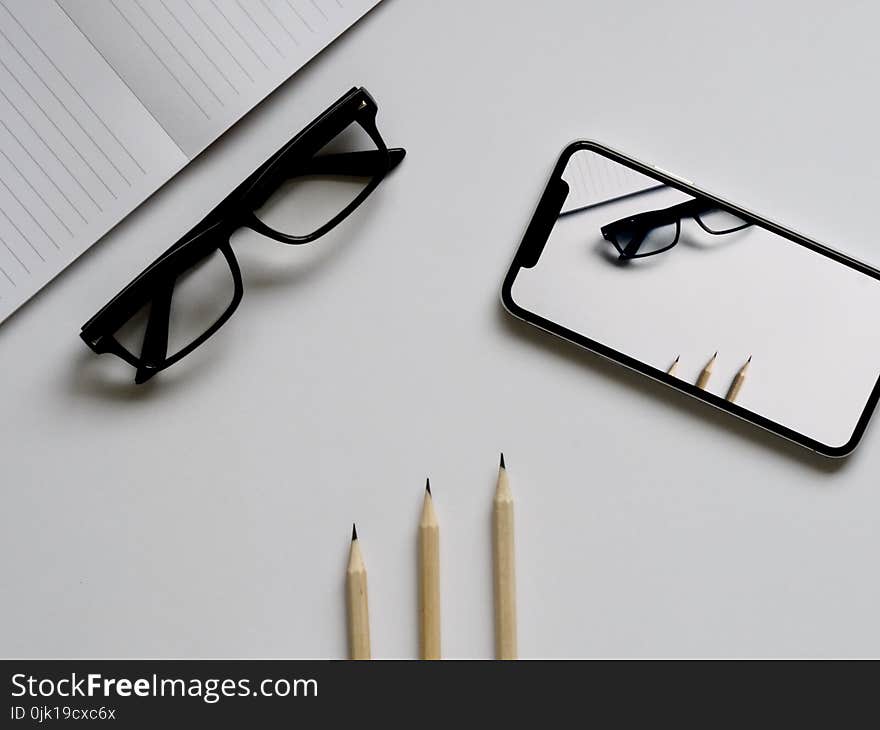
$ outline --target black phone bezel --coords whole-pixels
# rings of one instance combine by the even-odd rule
[[[567,164],[574,152],[586,150],[595,152],[687,194],[706,198],[742,217],[818,254],[880,281],[880,271],[697,187],[688,181],[668,173],[656,167],[636,160],[594,141],[582,140],[569,144],[561,153],[518,247],[502,284],[501,299],[504,308],[515,317],[617,363],[627,367],[706,403],[825,456],[840,457],[849,455],[860,442],[880,396],[880,376],[875,385],[848,441],[841,445],[826,444],[746,409],[623,353],[544,318],[518,305],[512,297],[513,284],[520,270],[533,267],[537,264],[568,191],[568,184],[561,178]]]

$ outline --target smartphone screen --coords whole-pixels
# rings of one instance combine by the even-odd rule
[[[564,151],[505,281],[502,300],[513,314],[827,455],[843,455],[854,448],[876,403],[880,373],[880,276],[876,271],[698,189],[691,184],[592,143],[576,143]]]

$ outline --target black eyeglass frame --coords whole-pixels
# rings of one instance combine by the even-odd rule
[[[618,252],[620,259],[625,260],[648,257],[668,251],[678,243],[681,230],[681,220],[689,218],[694,219],[703,230],[712,235],[724,235],[742,230],[752,225],[748,222],[722,230],[713,230],[701,219],[703,214],[719,209],[717,205],[703,198],[697,198],[662,209],[647,211],[620,219],[601,227],[601,232],[604,238],[612,243]],[[663,247],[642,253],[637,252],[649,233],[660,227],[675,224],[675,234],[672,242]],[[629,239],[622,243],[628,233]]]
[[[403,159],[406,151],[401,148],[388,149],[376,125],[377,104],[365,88],[352,88],[254,171],[197,224],[148,267],[82,326],[80,336],[94,352],[114,354],[137,369],[135,383],[142,383],[185,357],[211,337],[234,313],[241,301],[244,290],[240,268],[231,247],[230,237],[238,228],[246,227],[279,242],[291,245],[302,245],[316,240],[337,226],[365,201],[389,172]],[[306,235],[289,235],[267,226],[255,214],[284,181],[303,174],[363,174],[368,171],[371,178],[355,198],[333,218]],[[232,301],[220,317],[197,338],[172,355],[167,356],[168,326],[173,289],[179,276],[216,251],[224,256],[229,266],[234,285]],[[315,157],[316,153],[353,123],[359,124],[376,145],[376,150]],[[116,339],[115,332],[147,303],[151,306],[140,357],[133,354]]]

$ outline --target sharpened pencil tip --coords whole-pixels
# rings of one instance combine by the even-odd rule
[[[431,496],[431,491],[430,482],[429,478],[426,478],[426,484],[425,488],[427,493]]]
[[[352,539],[352,542],[357,540],[358,539],[355,522],[354,524],[353,522],[351,541]]]

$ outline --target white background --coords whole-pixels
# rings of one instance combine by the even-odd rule
[[[875,93],[878,11],[874,3],[757,2],[473,3],[388,0],[266,102],[0,329],[0,443],[2,600],[0,653],[10,656],[343,656],[346,651],[342,586],[351,520],[357,520],[369,571],[374,654],[409,658],[417,653],[415,535],[425,474],[430,474],[442,527],[444,653],[483,658],[493,654],[489,515],[498,450],[505,449],[517,506],[520,649],[524,656],[785,655],[880,654],[880,588],[874,564],[880,551],[880,429],[870,428],[859,451],[845,462],[829,462],[510,320],[497,302],[500,281],[557,154],[572,138],[591,137],[691,178],[698,184],[838,247],[880,263],[874,234],[880,149]],[[81,324],[258,164],[347,88],[362,83],[376,96],[385,139],[409,151],[404,162],[338,234],[303,253],[240,236],[236,244],[246,276],[246,298],[232,321],[205,347],[147,387],[133,389],[125,369],[92,355],[76,337]]]

